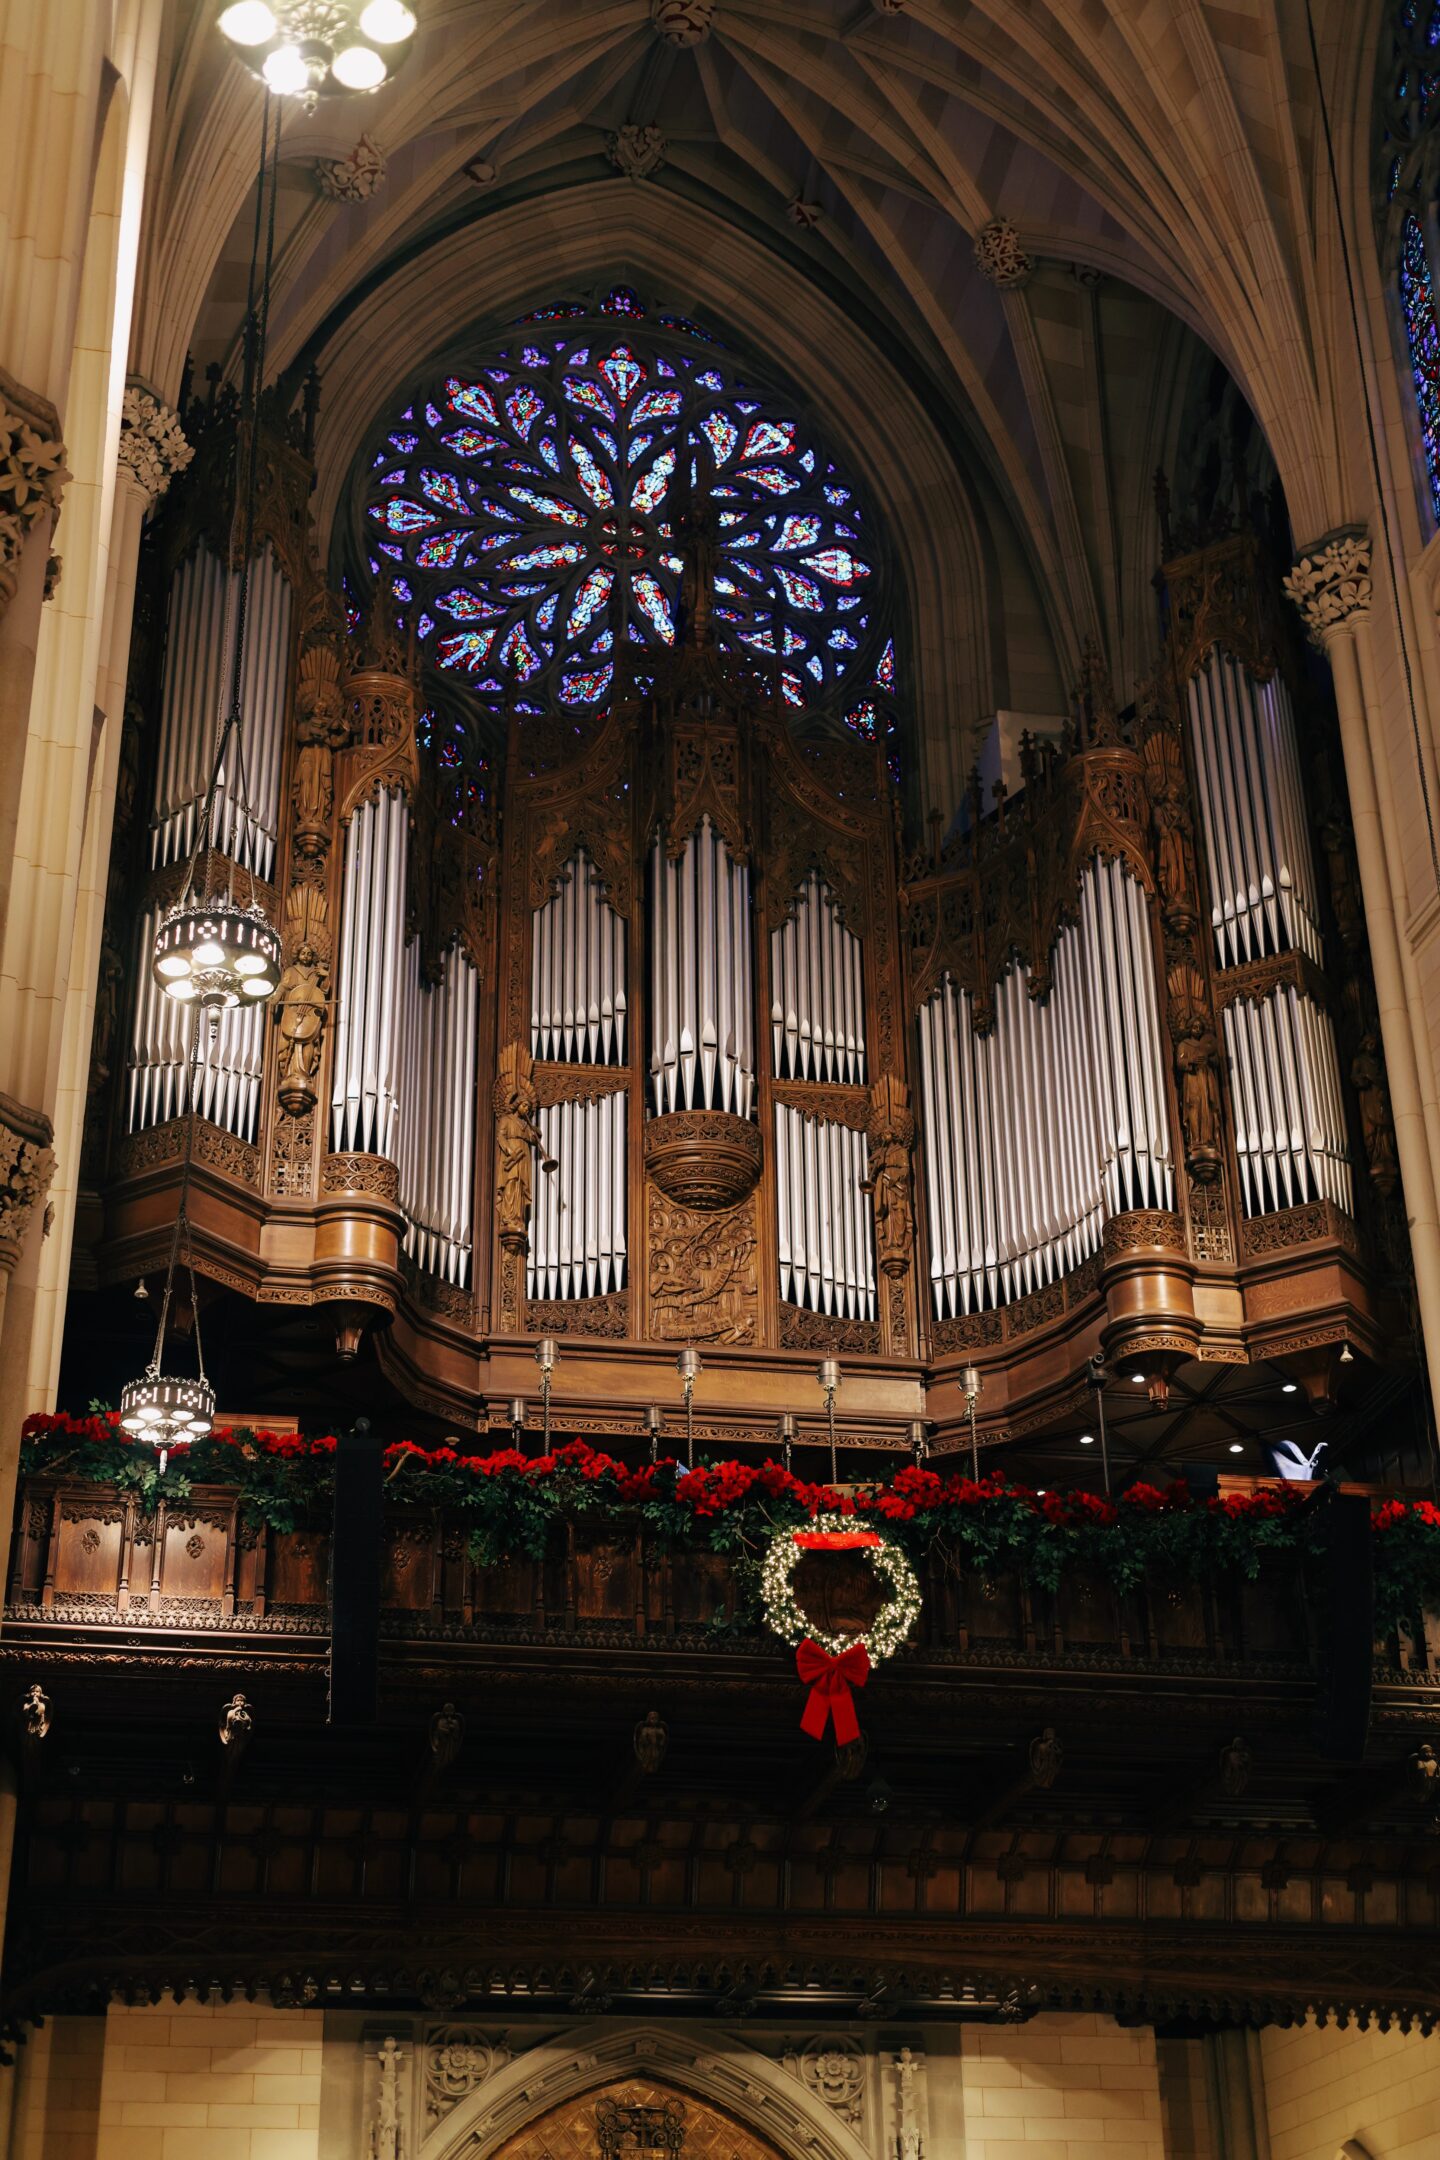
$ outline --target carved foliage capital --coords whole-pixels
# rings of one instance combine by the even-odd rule
[[[0,1095],[0,1267],[12,1268],[37,1206],[43,1206],[55,1167],[50,1121],[42,1114],[31,1111]]]
[[[1304,619],[1311,642],[1322,648],[1329,635],[1368,614],[1372,599],[1371,546],[1368,534],[1359,527],[1343,529],[1321,540],[1299,556],[1282,584]]]
[[[33,530],[47,517],[58,513],[63,490],[71,475],[66,466],[58,414],[48,401],[26,389],[0,368],[0,616],[4,613],[18,585],[20,553]]]
[[[141,385],[132,383],[124,390],[117,457],[121,466],[131,471],[151,506],[168,490],[171,480],[192,463],[195,453],[184,432],[178,414]]]

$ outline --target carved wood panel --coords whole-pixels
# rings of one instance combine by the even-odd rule
[[[498,2148],[494,2160],[596,2160],[602,2149],[596,2106],[608,2100],[618,2109],[682,2109],[683,2141],[679,2148],[684,2160],[786,2160],[780,2149],[707,2102],[657,2082],[628,2079],[550,2110]],[[633,2142],[617,2147],[621,2156],[643,2149]]]

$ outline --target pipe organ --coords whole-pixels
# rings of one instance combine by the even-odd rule
[[[1320,1199],[1349,1215],[1354,1204],[1335,1027],[1324,1005],[1320,913],[1291,696],[1268,650],[1237,654],[1218,639],[1201,656],[1192,643],[1187,705],[1211,916],[1222,986],[1236,992],[1223,1006],[1224,1045],[1231,1092],[1243,1215],[1249,1219]],[[1265,962],[1289,959],[1290,980],[1266,971]]]
[[[331,1109],[331,1144],[335,1149],[391,1156],[394,1150],[400,1104],[403,1023],[402,983],[405,955],[409,807],[402,792],[383,790],[357,807],[345,837],[341,942],[335,1011]]]
[[[775,1144],[780,1297],[811,1311],[873,1321],[877,1315],[869,1191],[866,1135],[837,1122],[807,1116],[787,1103],[776,1105]]]
[[[1234,1090],[1236,1142],[1245,1214],[1254,1217],[1322,1198],[1348,1215],[1353,1209],[1351,1174],[1333,1023],[1327,1012],[1286,984],[1262,1001],[1235,1000],[1223,1013],[1226,1050]]]
[[[749,877],[747,864],[734,861],[707,814],[684,839],[676,859],[669,857],[658,834],[652,855],[651,1068],[652,1099],[656,1113],[695,1109],[722,1110],[749,1119],[754,1100],[754,1038]]]
[[[794,911],[771,936],[772,1036],[775,1074],[780,1078],[863,1082],[865,1075],[864,1023],[859,941],[839,919],[832,895],[813,871],[806,881]]]
[[[996,985],[993,1025],[977,1035],[973,997],[947,974],[918,1015],[926,1190],[931,1225],[930,1278],[935,1315],[941,1319],[1012,1301],[1068,1273],[1099,1248],[1104,1220],[1133,1210],[1173,1206],[1172,1157],[1149,916],[1144,891],[1120,863],[1095,860],[1082,872],[1078,922],[1062,930],[1055,944],[1048,997],[1040,1003],[1029,971],[1015,966]]]
[[[221,723],[229,705],[241,577],[203,544],[178,565],[171,587],[151,834],[152,863],[157,867],[186,860],[195,844]],[[291,587],[272,549],[267,546],[252,563],[248,609],[249,624],[241,690],[244,719],[245,811],[223,780],[216,793],[211,838],[218,851],[265,880],[272,878],[279,817],[280,774],[291,662]]]
[[[1212,648],[1188,686],[1189,723],[1212,898],[1211,914],[1220,965],[1228,966],[1295,947],[1320,961],[1315,885],[1289,694],[1280,677],[1256,680],[1239,660],[1217,647]]]
[[[603,882],[582,848],[567,866],[557,895],[533,913],[531,1049],[536,1058],[625,1066],[626,1060],[625,1021],[627,1012],[624,923],[605,900]]]
[[[527,1296],[581,1301],[624,1289],[626,1276],[626,1092],[622,1088],[599,1098],[564,1100],[541,1107],[537,1118],[545,1153],[557,1170],[542,1179],[534,1206],[527,1273]]]
[[[420,1269],[456,1286],[467,1286],[472,1278],[474,1138],[479,982],[470,960],[457,946],[446,952],[440,981],[431,987],[420,979],[418,945],[409,946],[400,967],[401,1047],[396,1150],[399,1200],[408,1221],[403,1246]]]
[[[980,1421],[994,1439],[1064,1421],[1096,1351],[1144,1375],[1158,1398],[1185,1359],[1243,1362],[1319,1336],[1374,1348],[1388,1326],[1366,1255],[1396,1185],[1377,1026],[1344,897],[1343,819],[1316,820],[1317,735],[1266,604],[1254,541],[1238,535],[1166,565],[1167,627],[1159,671],[1123,713],[1091,655],[1062,740],[1021,743],[1022,788],[972,799],[948,840],[906,848],[884,744],[797,729],[780,686],[719,653],[703,606],[665,651],[620,648],[606,702],[587,713],[508,708],[482,763],[471,763],[456,677],[438,701],[409,625],[386,600],[350,626],[304,547],[308,468],[291,444],[273,452],[286,492],[261,521],[246,763],[257,815],[245,832],[222,810],[216,846],[283,927],[285,975],[273,1009],[227,1015],[199,1068],[199,1113],[226,1141],[207,1147],[192,1204],[198,1266],[261,1300],[318,1307],[350,1351],[367,1332],[394,1387],[456,1430],[505,1420],[508,1399],[534,1392],[533,1338],[562,1340],[556,1387],[584,1432],[638,1431],[685,1345],[706,1349],[696,1407],[709,1435],[768,1443],[776,1415],[805,1411],[817,1356],[842,1361],[837,1414],[862,1439],[893,1446],[927,1413],[939,1448],[965,1440],[959,1372],[988,1371]],[[221,708],[233,555],[200,460],[200,482],[165,509],[166,639],[152,663],[131,883],[116,885],[106,938],[136,958],[118,1037],[129,1058],[89,1173],[105,1204],[96,1271],[119,1282],[164,1262],[155,1200],[178,1161],[188,1028],[140,963],[194,832],[205,755]],[[1338,987],[1325,973],[1337,918],[1346,958]]]

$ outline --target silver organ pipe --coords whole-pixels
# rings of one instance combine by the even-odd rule
[[[654,846],[651,877],[652,961],[651,1075],[653,1108],[658,1115],[684,1109],[719,1109],[749,1119],[754,1103],[754,1051],[748,866],[733,861],[707,816],[687,841],[678,861],[668,859],[659,835]]]
[[[402,1048],[402,978],[405,971],[406,870],[410,816],[403,793],[386,791],[357,807],[346,832],[343,877],[343,898],[332,1070],[331,1147],[337,1150],[394,1154]]]
[[[1320,953],[1315,880],[1297,751],[1294,719],[1288,692],[1279,676],[1258,682],[1239,661],[1214,646],[1188,688],[1190,735],[1196,767],[1202,831],[1212,895],[1212,920],[1219,963],[1226,967],[1298,946],[1319,963]]]
[[[1334,1031],[1330,1016],[1310,997],[1286,983],[1260,1001],[1236,1000],[1223,1010],[1223,1028],[1232,1089],[1244,1212],[1249,1217],[1324,1198],[1348,1214],[1353,1212],[1352,1182]]]
[[[544,1104],[536,1114],[546,1153],[558,1163],[554,1173],[536,1175],[526,1274],[526,1295],[533,1298],[585,1299],[623,1289],[626,1278],[626,1090],[620,1089],[604,1097]]]
[[[229,690],[240,579],[202,546],[181,563],[171,584],[161,698],[160,738],[151,826],[151,864],[157,868],[188,856],[195,842]],[[288,679],[292,603],[290,587],[268,545],[252,563],[242,697],[245,812],[235,799],[233,758],[217,792],[212,833],[214,846],[265,879],[273,873],[279,810],[280,772]]]
[[[138,928],[135,1001],[128,1058],[127,1129],[132,1134],[182,1115],[188,1107],[188,1074],[195,1021],[195,1011],[162,992],[150,969],[150,954],[161,911],[153,908],[142,915]],[[202,1025],[196,1093],[199,1116],[250,1143],[256,1141],[268,1013],[264,1007],[242,1005],[221,1015],[216,1035]]]
[[[865,1057],[860,940],[841,922],[828,886],[812,871],[790,918],[771,934],[771,1021],[775,1076],[857,1084],[865,1082]]]
[[[618,1065],[625,1064],[626,982],[625,921],[607,903],[600,876],[582,848],[565,868],[558,893],[532,915],[531,1050],[536,1059]]]
[[[784,1103],[776,1105],[775,1133],[780,1295],[790,1302],[819,1312],[850,1318],[876,1318],[875,1272],[869,1200],[863,1188],[868,1178],[868,1145],[864,1134],[832,1121],[813,1118]]]
[[[401,1060],[396,1148],[400,1202],[408,1221],[403,1245],[420,1268],[462,1288],[470,1282],[472,1258],[475,1101],[479,984],[469,958],[455,946],[446,954],[440,982],[432,987],[420,980],[418,943],[410,944],[402,973]]]
[[[1173,1206],[1173,1171],[1147,901],[1120,864],[1095,859],[1083,875],[1078,922],[1062,930],[1054,949],[1050,998],[1042,1005],[1028,995],[1028,971],[1012,967],[996,988],[994,1029],[982,1039],[974,1033],[972,999],[948,977],[919,1013],[921,1097],[933,1299],[937,1317],[951,1317],[1023,1296],[1074,1268],[1099,1246],[1106,1217],[1136,1208]]]

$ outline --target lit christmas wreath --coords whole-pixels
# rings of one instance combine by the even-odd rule
[[[796,1650],[797,1671],[810,1690],[800,1724],[810,1736],[819,1740],[833,1717],[836,1743],[842,1746],[860,1736],[851,1690],[866,1684],[871,1666],[902,1646],[920,1613],[922,1600],[918,1579],[909,1558],[897,1544],[872,1529],[858,1527],[854,1518],[831,1512],[817,1515],[809,1528],[785,1530],[773,1540],[762,1565],[761,1594],[765,1623]],[[889,1596],[869,1628],[861,1635],[830,1634],[811,1625],[792,1589],[792,1575],[804,1553],[816,1550],[864,1550],[889,1587]]]

